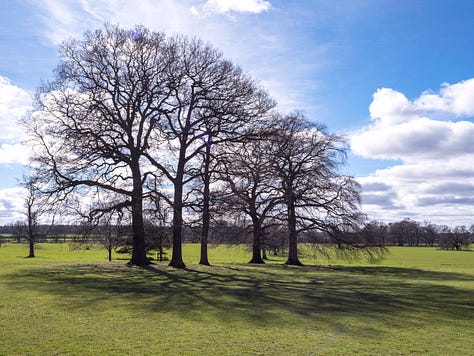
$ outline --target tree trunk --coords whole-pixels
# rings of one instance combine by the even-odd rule
[[[256,264],[263,264],[265,263],[261,256],[261,240],[262,232],[259,219],[257,217],[253,217],[255,218],[252,218],[253,222],[253,233],[252,254],[252,258],[249,262],[249,263]]]
[[[34,246],[34,238],[30,238],[29,241],[29,253],[28,258],[32,258],[35,257]]]
[[[201,239],[201,251],[199,264],[209,266],[210,264],[208,258],[208,247],[207,234],[206,236],[204,232],[202,232]],[[205,229],[204,225],[203,227],[203,231]]]
[[[204,265],[210,265],[208,258],[208,240],[210,225],[210,207],[209,209],[210,201],[210,175],[209,171],[210,159],[210,145],[206,146],[206,151],[204,171],[203,203],[202,219],[201,240],[201,249],[200,260],[199,264]]]
[[[296,223],[296,213],[295,209],[294,202],[291,198],[291,193],[290,198],[288,202],[288,234],[289,232],[288,239],[288,258],[285,264],[290,265],[302,266],[302,264],[298,258],[297,238]]]
[[[150,264],[150,260],[146,257],[145,232],[143,218],[143,192],[141,176],[139,165],[139,158],[135,156],[132,160],[133,163],[131,167],[133,178],[133,189],[131,206],[132,212],[132,255],[130,263],[137,266],[146,266]]]
[[[131,264],[138,266],[146,266],[150,264],[150,260],[146,257],[145,238],[145,233],[143,221],[142,206],[142,199],[140,195],[140,198],[136,197],[132,198],[132,237],[133,239]]]
[[[28,258],[32,258],[35,257],[34,247],[35,241],[35,229],[34,225],[38,226],[37,225],[37,222],[35,218],[36,216],[33,212],[33,202],[29,199],[28,206],[28,235],[29,249],[29,253]]]
[[[186,268],[182,258],[182,224],[183,226],[182,209],[183,204],[182,201],[183,197],[183,193],[182,174],[181,179],[177,179],[175,183],[174,199],[173,210],[173,225],[172,248],[172,258],[169,264],[169,266],[177,268]]]

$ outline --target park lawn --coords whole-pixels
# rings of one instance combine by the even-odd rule
[[[307,265],[301,268],[283,266],[284,258],[274,258],[265,266],[254,266],[243,263],[251,257],[245,248],[221,246],[210,250],[211,267],[197,265],[198,245],[183,246],[187,270],[171,269],[165,262],[157,263],[146,269],[125,267],[124,255],[116,255],[113,262],[106,261],[106,250],[71,250],[67,244],[40,244],[35,259],[26,259],[26,246],[11,243],[0,246],[0,355],[82,355],[115,354],[152,355],[156,354],[203,355],[275,355],[408,354],[469,355],[474,353],[474,251],[442,251],[432,248],[391,248],[391,253],[384,261],[377,263],[316,260],[312,257],[303,260]]]

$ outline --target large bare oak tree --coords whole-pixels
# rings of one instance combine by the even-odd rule
[[[173,89],[165,79],[174,59],[169,56],[164,34],[150,32],[143,28],[130,31],[107,25],[102,29],[86,33],[84,39],[66,41],[60,47],[60,62],[56,70],[55,80],[43,86],[37,96],[37,109],[25,122],[32,139],[33,163],[41,172],[42,177],[49,183],[49,191],[64,194],[77,194],[84,198],[98,194],[112,193],[121,197],[121,201],[104,209],[111,210],[129,208],[132,214],[133,246],[131,263],[140,266],[149,264],[145,251],[145,236],[143,220],[143,201],[151,192],[144,190],[144,183],[151,174],[145,153],[154,145],[154,129],[167,110],[163,103],[171,96]]]

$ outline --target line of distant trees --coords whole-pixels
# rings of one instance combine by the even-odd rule
[[[360,242],[390,246],[437,246],[442,249],[459,250],[468,249],[470,244],[474,242],[474,224],[469,227],[463,226],[450,227],[446,225],[439,225],[428,222],[420,222],[410,219],[404,219],[400,221],[388,223],[373,221],[366,224],[357,234]]]
[[[449,250],[467,250],[474,241],[474,225],[469,227],[463,226],[450,227],[446,225],[438,225],[427,222],[422,223],[411,219],[405,219],[397,222],[385,223],[376,221],[372,221],[365,224],[357,231],[348,232],[354,245],[370,246],[408,246],[415,247],[426,246]],[[131,225],[115,225],[108,223],[96,226],[84,225],[39,225],[37,242],[73,243],[77,248],[88,248],[96,244],[102,244],[107,251],[109,260],[112,260],[112,251],[131,253],[132,244]],[[209,244],[213,245],[224,244],[245,244],[252,248],[253,238],[251,229],[243,225],[230,225],[224,221],[217,221],[210,225]],[[146,250],[156,252],[158,260],[163,261],[168,259],[165,250],[172,246],[172,228],[168,226],[158,226],[148,221],[146,225]],[[288,248],[287,231],[281,226],[268,226],[262,233],[261,245],[262,258],[266,260],[268,255],[281,255],[286,252]],[[15,224],[0,226],[0,234],[10,235],[9,239],[19,243],[28,242],[28,235],[26,223],[18,220]],[[325,245],[337,245],[337,241],[332,238],[330,234],[319,231],[311,231],[301,234],[299,242],[308,244]],[[190,243],[200,243],[201,226],[188,226],[183,229],[183,242]]]

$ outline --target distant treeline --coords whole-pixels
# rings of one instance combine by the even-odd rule
[[[474,224],[469,228],[462,226],[450,227],[446,225],[438,225],[426,222],[422,223],[409,219],[405,219],[397,222],[389,223],[374,221],[365,224],[360,230],[344,232],[354,244],[382,246],[437,246],[444,249],[460,250],[468,249],[470,244],[474,242]],[[132,243],[131,226],[96,226],[92,228],[80,225],[56,225],[52,227],[44,226],[45,233],[37,242],[70,242],[80,244],[103,243],[109,249],[119,249],[127,253]],[[213,224],[210,230],[209,243],[214,244],[252,244],[252,237],[250,229],[242,226],[233,226],[224,223],[220,224]],[[157,226],[149,224],[147,228],[147,250],[171,247],[172,235],[172,226]],[[265,228],[263,242],[263,250],[276,254],[287,249],[286,231],[280,226]],[[8,225],[0,226],[0,234],[10,235],[10,239],[19,242],[26,242],[26,226],[17,223]],[[325,232],[312,231],[300,234],[299,241],[303,243],[334,244],[334,239]],[[189,243],[199,243],[201,226],[188,226],[183,229],[183,241]],[[344,239],[344,235],[339,237]]]
[[[446,225],[438,225],[427,222],[421,223],[411,219],[405,219],[400,221],[387,224],[382,222],[374,221],[368,223],[359,231],[355,232],[358,236],[358,241],[377,245],[392,246],[439,246],[440,248],[458,250],[467,249],[473,241],[474,233],[474,224],[469,228],[465,226],[450,227]]]

